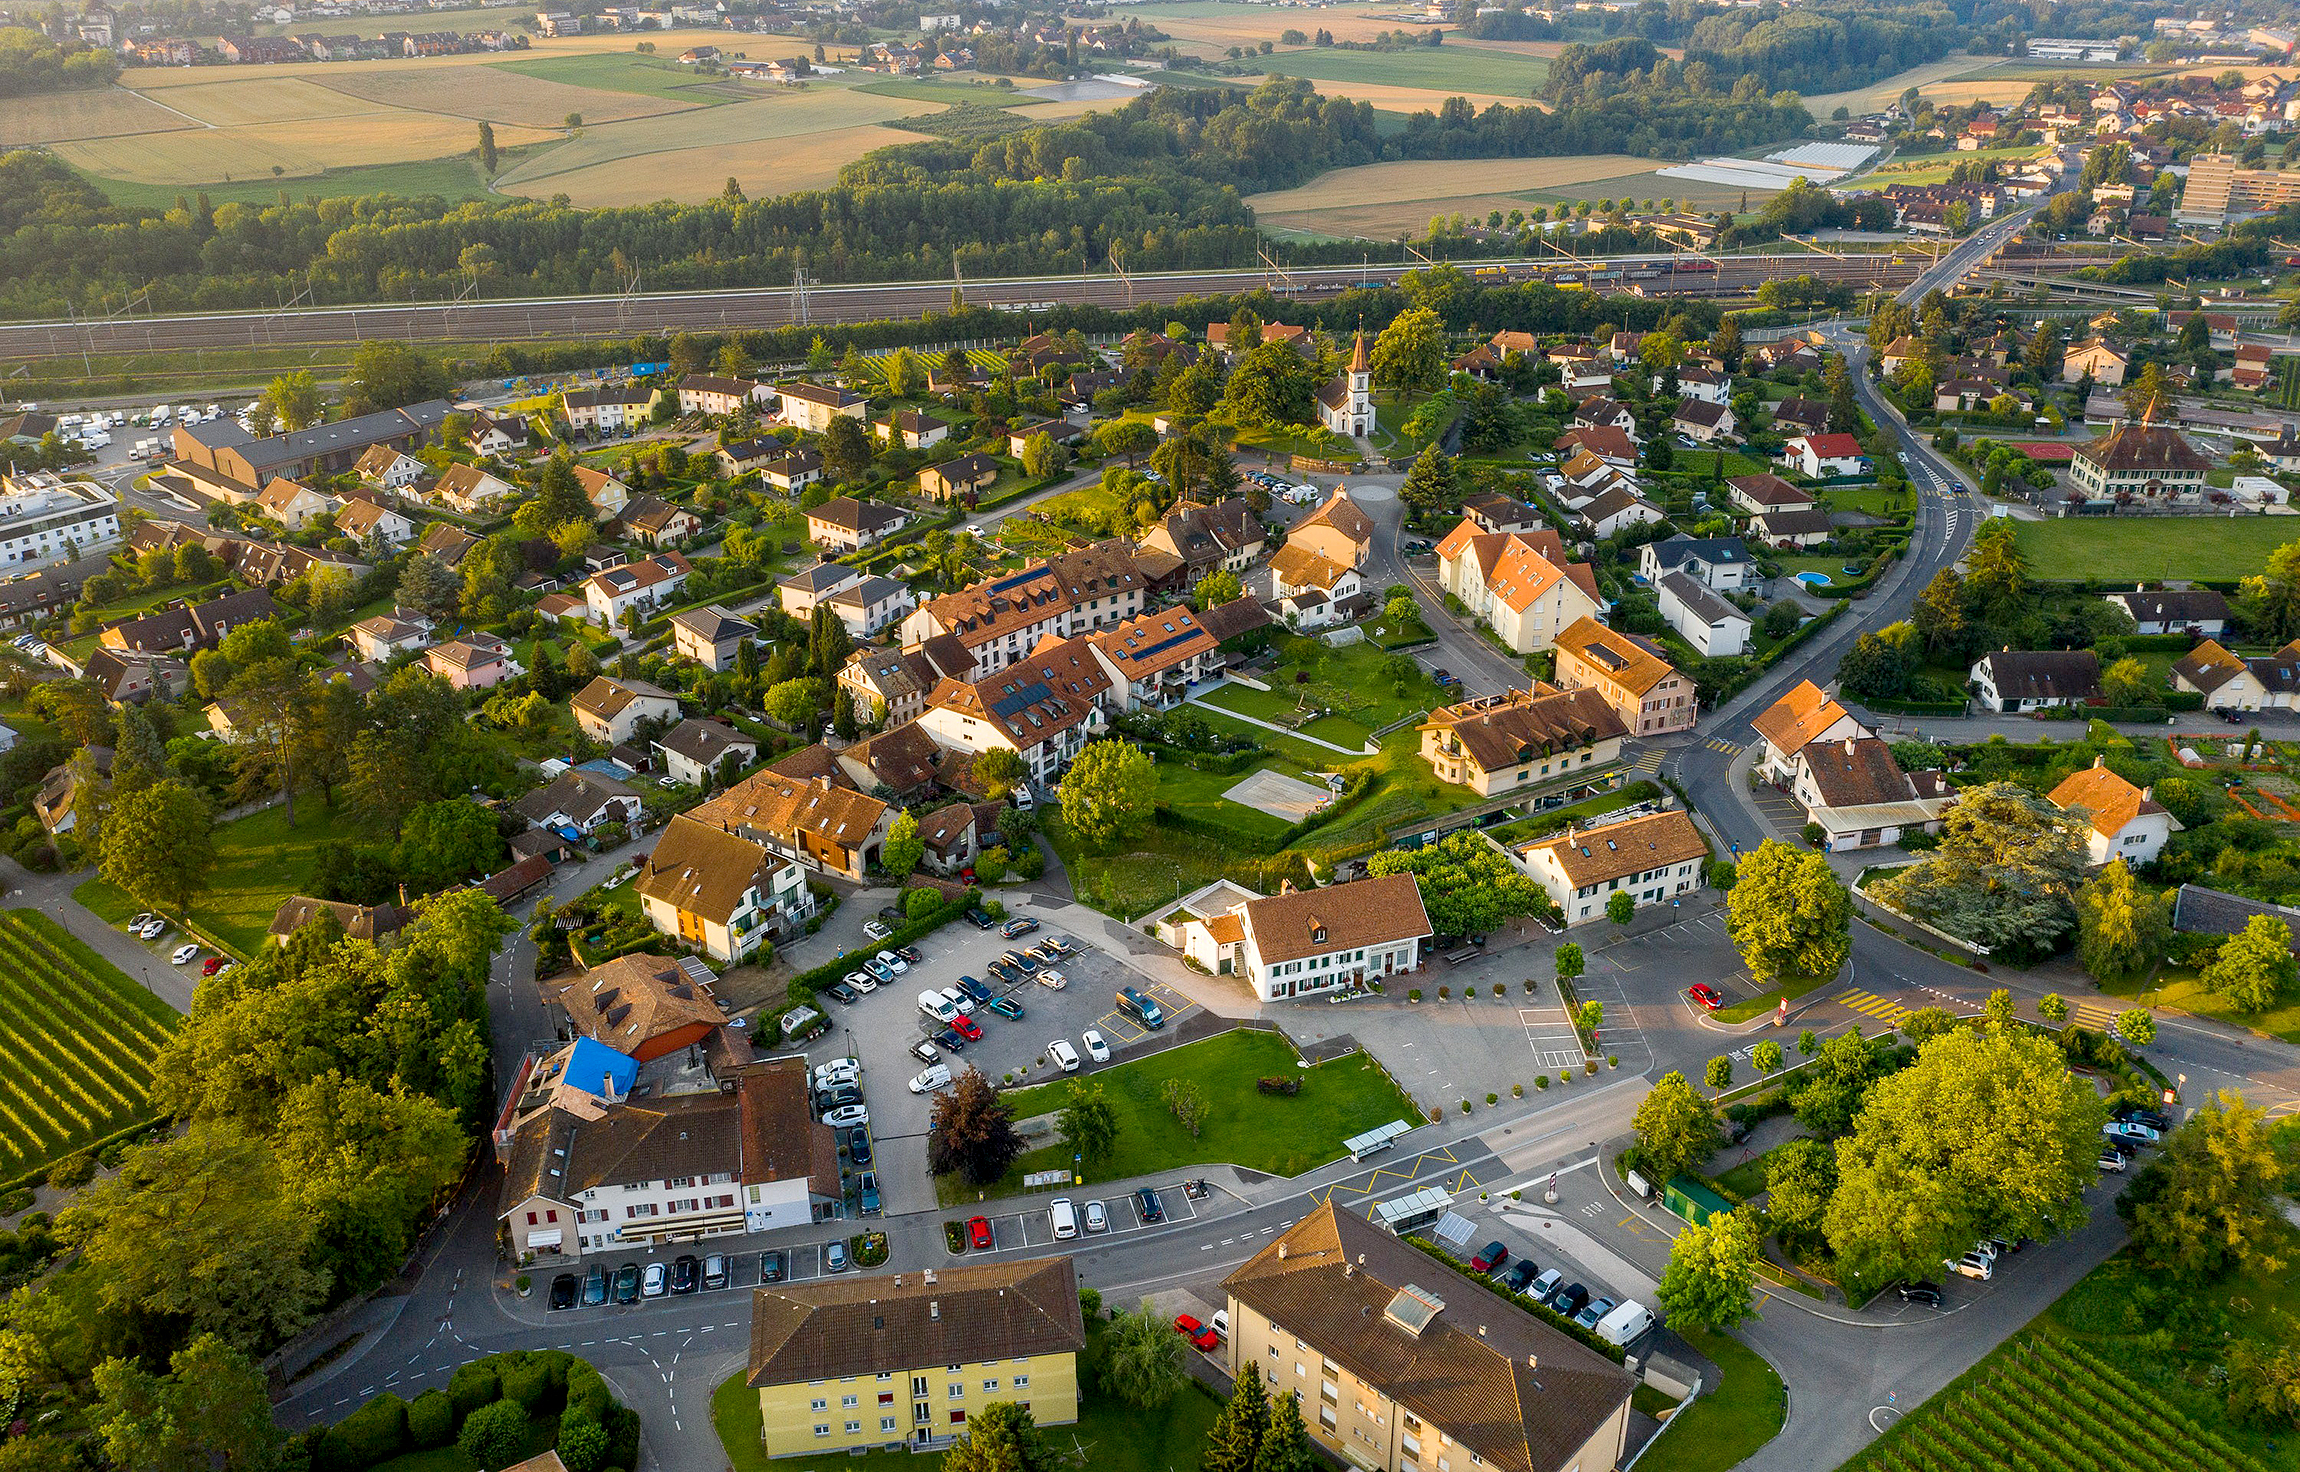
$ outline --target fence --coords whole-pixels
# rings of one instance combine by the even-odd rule
[[[1863,873],[1850,892],[1855,904],[1870,921],[1907,939],[1918,940],[1917,936],[1909,934],[1913,930],[1976,958],[1986,958],[1992,954],[1989,948],[1948,933],[1875,899],[1866,892],[1864,886],[1871,875],[1882,870],[1872,869]],[[1883,870],[1905,868],[1909,865],[1882,866]]]

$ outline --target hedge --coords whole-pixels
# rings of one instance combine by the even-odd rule
[[[362,1405],[340,1422],[324,1430],[312,1452],[313,1472],[362,1472],[407,1450],[409,1431],[407,1403],[393,1392],[385,1392]]]
[[[979,891],[970,887],[957,898],[948,900],[922,918],[909,921],[893,929],[892,934],[879,944],[888,949],[915,942],[956,918],[980,900]],[[858,965],[857,957],[852,954],[820,964],[791,980],[787,996],[792,1003],[812,1002],[820,988],[838,980]]]
[[[457,1416],[454,1403],[444,1390],[434,1388],[423,1393],[408,1405],[406,1417],[409,1437],[416,1450],[427,1450],[445,1446],[454,1439]]]
[[[1939,716],[1958,717],[1967,714],[1968,702],[1935,702],[1895,700],[1876,698],[1860,699],[1860,704],[1875,712],[1917,716]]]
[[[1448,1265],[1463,1276],[1489,1292],[1508,1301],[1617,1364],[1623,1363],[1627,1355],[1626,1347],[1615,1345],[1523,1293],[1512,1293],[1502,1287],[1498,1279],[1474,1270],[1465,1262],[1420,1236],[1412,1236],[1407,1241],[1428,1255]]]
[[[600,1467],[626,1469],[636,1466],[640,1429],[638,1414],[618,1403],[595,1367],[562,1350],[512,1351],[485,1357],[458,1367],[447,1390],[429,1389],[411,1404],[390,1391],[371,1399],[335,1425],[305,1434],[312,1472],[366,1472],[411,1450],[428,1451],[451,1444],[470,1417],[488,1406],[508,1402],[541,1421],[557,1410],[562,1438],[570,1427],[593,1423],[605,1429],[608,1448]]]

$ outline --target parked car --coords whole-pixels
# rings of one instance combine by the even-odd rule
[[[642,1284],[642,1297],[651,1298],[664,1296],[668,1288],[668,1275],[665,1265],[659,1262],[652,1262],[645,1266]]]
[[[848,1270],[850,1262],[845,1243],[839,1240],[834,1240],[824,1245],[822,1256],[823,1265],[825,1273],[840,1273]]]
[[[1577,1282],[1568,1285],[1553,1296],[1549,1305],[1555,1312],[1569,1319],[1574,1318],[1589,1300],[1589,1293],[1585,1286]]]
[[[1041,942],[1041,949],[1050,951],[1059,956],[1076,955],[1079,949],[1077,943],[1071,938],[1065,935],[1050,935]]]
[[[1724,1000],[1721,994],[1709,984],[1697,982],[1686,989],[1686,995],[1705,1010],[1714,1012],[1724,1005]]]
[[[582,1287],[581,1302],[584,1307],[599,1306],[607,1301],[610,1289],[610,1276],[602,1265],[594,1264],[586,1273]]]
[[[1163,1207],[1155,1189],[1150,1187],[1136,1189],[1134,1195],[1138,1214],[1143,1224],[1157,1224],[1163,1222],[1165,1218]]]
[[[999,957],[1011,967],[1027,975],[1034,974],[1040,969],[1040,963],[1018,950],[1008,950]]]
[[[875,957],[867,959],[863,962],[863,970],[879,982],[892,982],[895,971],[882,959]]]
[[[937,1063],[926,1068],[909,1080],[908,1089],[915,1094],[924,1094],[948,1086],[951,1081],[951,1072],[945,1064]]]
[[[1528,1285],[1537,1275],[1539,1270],[1533,1259],[1519,1258],[1509,1266],[1508,1270],[1502,1277],[1503,1286],[1512,1293],[1524,1293]]]
[[[1047,968],[1039,971],[1035,978],[1039,984],[1054,990],[1062,990],[1067,984],[1065,975],[1057,969]]]
[[[1219,1337],[1226,1340],[1229,1336],[1229,1317],[1226,1309],[1214,1311],[1208,1322],[1208,1327],[1212,1328]]]
[[[1019,1020],[1025,1016],[1025,1009],[1018,1003],[1006,997],[998,997],[989,1001],[988,1005],[991,1010],[1009,1018]]]
[[[785,1257],[783,1251],[778,1249],[766,1249],[760,1253],[760,1280],[763,1285],[784,1282],[785,1272]]]
[[[859,1000],[859,993],[842,982],[832,982],[824,990],[825,994],[843,1004],[850,1005]]]
[[[1055,1198],[1049,1205],[1049,1220],[1052,1237],[1056,1240],[1067,1240],[1075,1238],[1079,1233],[1078,1218],[1075,1206],[1068,1198]]]
[[[165,933],[168,927],[168,921],[161,917],[154,917],[143,925],[138,932],[139,936],[146,941],[156,940]]]
[[[951,1027],[968,1041],[979,1041],[984,1037],[984,1032],[980,1024],[970,1017],[961,1015],[952,1021]]]
[[[987,964],[986,969],[991,975],[1003,984],[1012,985],[1017,984],[1026,979],[1019,971],[1000,960],[995,960]]]
[[[1914,1283],[1905,1283],[1899,1286],[1898,1292],[1902,1302],[1937,1308],[1942,1306],[1945,1297],[1937,1284],[1921,1281]]]
[[[956,984],[959,990],[977,1003],[989,1003],[994,995],[989,987],[973,976],[963,974],[957,978]]]
[[[933,1043],[944,1051],[955,1053],[963,1051],[966,1039],[952,1027],[946,1025],[933,1038]]]
[[[1014,938],[1039,929],[1039,921],[1026,917],[1017,917],[1007,920],[1001,930],[1002,935],[1008,938]]]
[[[869,972],[859,970],[847,974],[843,979],[844,983],[859,993],[867,994],[876,990],[880,983]]]
[[[2139,1123],[2162,1133],[2172,1129],[2172,1121],[2169,1116],[2160,1111],[2127,1103],[2118,1105],[2111,1113],[2114,1119]]]
[[[680,1255],[672,1265],[670,1291],[675,1294],[691,1294],[700,1288],[700,1262],[694,1255]]]
[[[878,920],[865,921],[863,929],[866,937],[874,941],[883,941],[891,937],[892,931],[885,923]]]
[[[986,1217],[978,1215],[971,1218],[967,1224],[968,1243],[973,1250],[990,1250],[995,1244],[992,1226]]]
[[[1552,1269],[1541,1272],[1525,1292],[1537,1303],[1548,1304],[1563,1285],[1564,1281],[1560,1270]]]
[[[197,943],[188,943],[174,950],[171,956],[171,964],[182,966],[198,956],[201,948]]]
[[[857,1103],[831,1110],[823,1116],[823,1122],[835,1128],[846,1128],[866,1124],[869,1118],[867,1106]]]
[[[704,1256],[702,1274],[705,1289],[716,1290],[726,1287],[729,1281],[729,1260],[724,1254],[714,1253]]]
[[[2127,1160],[2122,1152],[2112,1147],[2103,1147],[2096,1160],[2096,1167],[2101,1170],[2121,1174],[2127,1171]]]
[[[923,954],[915,945],[901,945],[893,948],[896,955],[908,964],[917,965],[923,962]]]
[[[819,1090],[814,1097],[818,1113],[827,1113],[834,1109],[862,1102],[863,1096],[859,1086],[853,1083],[843,1083]]]
[[[638,1301],[641,1295],[641,1271],[638,1263],[626,1263],[617,1270],[614,1285],[614,1299],[619,1304],[628,1304]]]
[[[1477,1272],[1490,1273],[1507,1262],[1510,1255],[1506,1245],[1497,1239],[1485,1245],[1470,1260],[1470,1267]]]
[[[1048,1044],[1048,1052],[1062,1072],[1067,1073],[1077,1072],[1080,1063],[1077,1053],[1065,1040],[1057,1039]]]
[[[2161,1137],[2157,1130],[2135,1121],[2119,1120],[2106,1123],[2102,1128],[2104,1135],[2112,1139],[2125,1140],[2143,1144],[2156,1144]]]
[[[1616,1306],[1616,1300],[1601,1296],[1591,1301],[1574,1316],[1574,1323],[1579,1327],[1593,1330]]]
[[[857,1167],[867,1166],[871,1163],[873,1151],[872,1141],[867,1128],[856,1128],[850,1135],[848,1145],[850,1158]]]
[[[1109,1226],[1106,1209],[1103,1202],[1099,1200],[1088,1200],[1083,1206],[1083,1216],[1086,1233],[1099,1234],[1107,1232]]]
[[[1191,1314],[1176,1315],[1174,1323],[1176,1329],[1195,1347],[1201,1351],[1210,1353],[1217,1347],[1219,1339],[1215,1331]]]
[[[940,1052],[933,1040],[921,1039],[912,1044],[908,1050],[912,1056],[924,1062],[936,1062],[940,1056]]]
[[[976,1004],[974,999],[954,986],[942,988],[940,994],[948,1002],[956,1014],[969,1014],[973,1012]]]
[[[560,1310],[573,1307],[577,1300],[580,1285],[574,1273],[562,1273],[554,1277],[550,1288],[547,1305],[550,1310]]]
[[[860,1061],[852,1057],[842,1057],[823,1062],[814,1067],[811,1075],[814,1085],[818,1089],[844,1083],[854,1083],[859,1079]]]
[[[999,923],[980,907],[970,907],[965,913],[965,918],[975,925],[978,930],[989,930]]]
[[[219,956],[210,956],[202,965],[202,977],[212,977],[224,968],[228,963],[227,957]]]
[[[899,974],[907,971],[909,964],[901,955],[891,950],[881,950],[874,959],[878,964],[893,973]]]

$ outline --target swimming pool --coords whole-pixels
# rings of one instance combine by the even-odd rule
[[[1833,580],[1828,574],[1812,571],[1796,573],[1796,580],[1804,583],[1811,588],[1819,588],[1829,586]]]

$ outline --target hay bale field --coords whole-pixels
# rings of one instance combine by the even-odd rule
[[[307,177],[331,169],[445,158],[474,147],[474,126],[469,120],[426,113],[378,110],[346,115],[243,127],[202,129],[60,144],[54,150],[65,161],[95,174],[146,184],[181,184]],[[541,130],[507,126],[496,129],[499,144],[508,147],[547,140],[558,135]]]
[[[0,148],[170,131],[197,126],[192,120],[177,115],[134,92],[117,87],[0,99]]]
[[[1346,98],[1352,101],[1368,103],[1379,111],[1405,116],[1424,111],[1435,113],[1449,96],[1462,95],[1480,112],[1488,105],[1527,106],[1530,98],[1523,95],[1512,96],[1464,91],[1460,88],[1441,90],[1369,81],[1334,82],[1313,80],[1313,85],[1321,96]]]
[[[669,178],[689,181],[709,176],[704,196],[716,194],[730,171],[742,179],[747,168],[788,156],[792,168],[820,172],[828,156],[857,157],[853,129],[940,109],[932,102],[865,94],[847,87],[781,91],[746,102],[585,129],[581,136],[535,154],[502,175],[496,183],[503,191],[528,194],[557,192],[574,173],[645,156],[663,182],[638,197],[651,201],[674,193]],[[640,174],[627,170],[598,176],[592,182],[603,194],[644,187]],[[772,171],[753,175],[770,195],[790,188]],[[685,150],[717,157],[717,164],[673,158]],[[778,147],[763,149],[748,146],[779,139]],[[845,134],[824,147],[823,134]],[[894,134],[887,141],[917,141],[908,135]],[[547,179],[554,183],[540,192],[534,186]]]
[[[667,198],[690,202],[717,196],[731,174],[752,199],[835,184],[839,168],[880,147],[919,142],[921,136],[874,123],[791,137],[773,137],[723,145],[688,147],[669,152],[640,154],[511,183],[498,180],[501,191],[539,198],[565,193],[577,207],[602,207],[650,203]]]
[[[390,73],[372,72],[338,76],[321,72],[318,79],[331,89],[356,100],[504,124],[557,128],[570,113],[581,114],[587,125],[654,116],[701,106],[700,102],[668,99],[573,85],[498,68],[479,85],[467,68],[416,66]]]
[[[161,100],[163,106],[218,128],[320,119],[377,111],[376,103],[347,104],[344,96],[312,79],[273,68],[249,68],[245,76],[170,89]]]
[[[1910,85],[1919,86],[1922,95],[1942,102],[1933,85],[1950,78],[1972,75],[1976,69],[2002,65],[2002,59],[1991,60],[1958,53],[1940,61],[1904,70],[1865,87],[1805,99],[1806,108],[1817,119],[1829,119],[1837,106],[1845,106],[1856,116],[1878,110],[1897,99]],[[2025,97],[2025,85],[2012,95]]]

